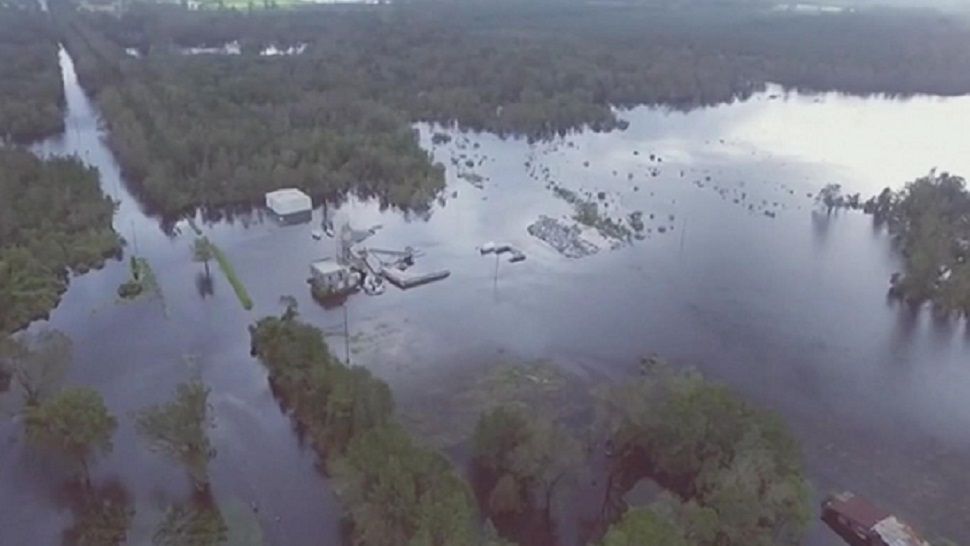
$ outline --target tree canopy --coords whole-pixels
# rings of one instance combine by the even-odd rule
[[[811,512],[808,487],[803,477],[798,448],[778,417],[752,407],[725,388],[708,382],[696,374],[673,372],[663,363],[649,365],[643,379],[609,389],[602,398],[602,419],[613,452],[611,482],[621,493],[644,477],[650,477],[677,496],[667,502],[674,521],[681,525],[688,540],[701,545],[763,545],[798,544]]]
[[[0,147],[0,335],[14,331],[45,315],[58,304],[61,295],[67,288],[69,272],[82,272],[101,266],[106,259],[120,254],[121,240],[111,227],[115,204],[101,193],[97,170],[85,166],[76,158],[56,158],[41,160],[26,151]]]
[[[620,521],[610,527],[599,546],[689,546],[679,526],[653,511],[645,508],[635,508],[625,512]]]
[[[205,490],[208,485],[208,462],[217,455],[208,437],[208,430],[215,426],[208,401],[209,389],[199,381],[192,381],[178,385],[173,401],[143,409],[136,416],[136,426],[139,434],[147,440],[150,449],[166,456],[183,465],[188,472],[196,488]]]
[[[477,464],[489,474],[491,487],[486,496],[489,511],[494,514],[523,512],[529,506],[544,511],[548,517],[556,487],[575,474],[583,460],[579,443],[564,428],[548,419],[527,414],[522,408],[501,406],[481,416],[472,441]]]
[[[112,448],[111,438],[117,426],[117,420],[109,414],[100,395],[94,390],[83,388],[71,388],[63,391],[45,402],[27,407],[25,422],[27,440],[32,444],[59,454],[66,455],[79,465],[86,480],[90,460],[97,455],[110,452]]]
[[[10,5],[0,2],[0,141],[27,142],[56,134],[64,129],[63,117],[64,99],[57,53],[58,49],[56,33],[49,20],[34,2],[26,2]]]
[[[900,191],[894,192],[888,188],[865,204],[865,209],[878,223],[887,225],[904,258],[904,271],[892,279],[891,293],[914,303],[930,301],[942,312],[970,315],[970,193],[963,178],[943,172],[932,172],[909,183]]]

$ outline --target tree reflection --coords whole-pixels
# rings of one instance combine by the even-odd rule
[[[65,485],[65,496],[74,518],[73,524],[63,532],[62,543],[66,546],[114,546],[126,543],[129,527],[135,512],[128,492],[119,481],[111,481],[99,487],[92,486],[82,481],[72,481]]]
[[[210,491],[206,489],[194,494],[187,502],[170,506],[153,534],[152,543],[156,546],[214,546],[226,543],[228,538],[228,529],[224,518]]]
[[[195,279],[195,285],[197,292],[202,299],[212,296],[214,293],[214,284],[210,275],[202,272],[197,272]]]
[[[831,221],[832,219],[830,215],[821,213],[817,211],[813,211],[811,214],[811,219],[815,244],[820,247],[825,245],[828,239]]]

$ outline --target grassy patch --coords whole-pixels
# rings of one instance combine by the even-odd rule
[[[211,248],[215,258],[230,284],[231,284],[238,298],[244,309],[251,310],[254,305],[245,287],[236,273],[232,264],[222,250],[216,244],[211,244]]]
[[[591,403],[592,383],[587,379],[568,372],[550,362],[533,361],[529,362],[503,362],[492,364],[483,369],[464,370],[447,377],[439,377],[436,385],[431,385],[418,397],[398,400],[401,418],[405,425],[419,437],[438,448],[451,449],[466,442],[481,414],[501,406],[527,406],[532,413],[551,419],[577,420],[582,418]]]

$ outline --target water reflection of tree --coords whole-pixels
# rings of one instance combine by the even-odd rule
[[[152,539],[153,544],[157,546],[213,546],[226,543],[228,536],[228,529],[223,515],[209,490],[197,491],[187,502],[170,506],[153,534]]]
[[[129,493],[121,483],[113,480],[96,487],[81,481],[73,481],[66,483],[63,489],[63,498],[74,516],[74,522],[63,532],[62,543],[66,546],[114,546],[126,543],[129,527],[135,512]]]
[[[819,247],[826,245],[828,238],[832,219],[830,214],[823,214],[817,211],[813,211],[811,217],[814,240]]]
[[[214,294],[214,284],[210,275],[202,272],[197,272],[195,279],[195,287],[200,297],[204,299]]]

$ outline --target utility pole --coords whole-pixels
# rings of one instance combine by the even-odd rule
[[[493,289],[496,297],[497,295],[497,282],[499,266],[499,254],[495,252],[495,263],[494,280]]]
[[[138,255],[138,250],[137,237],[135,231],[135,224],[133,219],[130,223],[131,229],[132,238],[134,253],[136,255]]]
[[[348,302],[344,301],[343,306],[344,331],[345,349],[345,359],[347,366],[350,366],[350,359],[349,336],[349,327],[347,307],[347,303]]]

